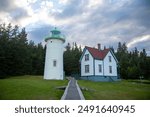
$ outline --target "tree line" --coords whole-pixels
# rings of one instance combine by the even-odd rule
[[[13,26],[11,24],[5,25],[7,24],[1,24],[0,27],[0,78],[9,77],[9,76],[26,75],[39,75],[43,74],[44,65],[44,61],[45,51],[41,43],[37,44],[37,45],[32,41],[28,42],[27,38],[27,34],[25,28],[19,29],[19,27],[17,25]]]
[[[28,41],[27,38],[27,34],[25,28],[20,29],[17,25],[15,26],[10,25],[12,24],[5,25],[7,24],[1,24],[0,27],[0,78],[3,78],[11,76],[26,75],[43,75],[44,71],[45,53],[46,47],[43,47],[41,43],[35,44],[34,41]],[[126,79],[138,79],[139,77],[147,79],[150,78],[150,57],[147,56],[145,48],[144,50],[140,51],[136,48],[132,51],[128,51],[128,49],[125,42],[123,44],[119,42],[118,44],[117,51],[115,52],[113,47],[110,48],[115,54],[119,62],[119,71],[121,78]],[[80,65],[79,60],[82,54],[82,50],[80,45],[79,47],[76,42],[72,44],[68,43],[65,48],[64,57],[64,68],[65,74],[69,76],[72,75],[76,75],[80,74]]]
[[[134,50],[130,51],[128,51],[128,49],[125,42],[124,44],[123,42],[123,45],[120,41],[118,44],[117,52],[115,52],[115,54],[119,62],[119,67],[121,78],[126,79],[137,79],[141,78],[150,79],[150,57],[148,57],[145,49],[144,49],[141,51],[139,51],[135,46]],[[114,51],[114,50],[112,47],[111,49]]]

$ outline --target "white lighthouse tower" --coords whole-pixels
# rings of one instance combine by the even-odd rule
[[[56,27],[55,29],[51,31],[51,34],[47,37],[45,38],[46,44],[46,51],[45,64],[44,75],[44,79],[50,80],[51,79],[63,80],[63,52],[64,48],[63,43],[65,42],[65,38],[64,37],[61,33]]]

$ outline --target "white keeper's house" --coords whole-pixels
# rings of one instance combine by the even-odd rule
[[[111,50],[112,49],[107,48],[101,49],[101,45],[99,44],[98,43],[98,48],[94,48],[85,46],[84,50],[83,51],[82,55],[80,59],[81,69],[81,79],[85,80],[100,81],[116,81],[120,80],[118,76],[117,68],[118,64],[118,61],[114,54]]]

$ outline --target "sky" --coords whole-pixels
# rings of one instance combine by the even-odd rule
[[[66,43],[71,43],[75,42],[83,47],[85,46],[96,47],[98,43],[101,43],[102,47],[104,46],[108,47],[112,46],[116,49],[118,45],[118,42],[125,42],[129,50],[133,50],[136,46],[141,51],[144,47],[150,56],[150,0],[0,0],[0,23],[11,23],[14,25],[18,25],[22,28],[25,27],[28,35],[28,40],[32,40],[36,43],[40,43],[40,42],[44,43],[44,39],[50,32],[54,27],[58,27],[61,31],[66,37]]]

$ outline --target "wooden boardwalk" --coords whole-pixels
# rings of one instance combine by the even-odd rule
[[[77,83],[77,81],[73,78],[71,78],[68,84],[68,85],[65,90],[64,94],[61,99],[64,100],[84,100],[85,99]]]

